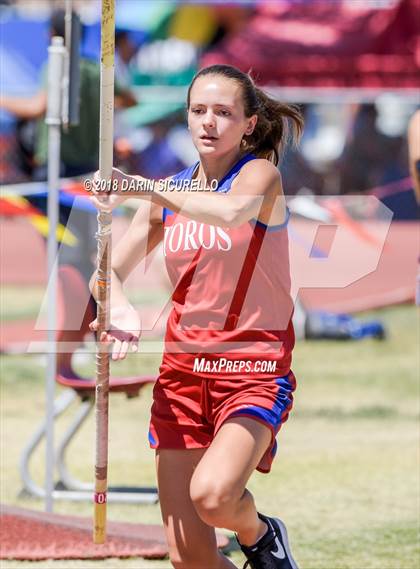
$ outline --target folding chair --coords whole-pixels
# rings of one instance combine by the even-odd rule
[[[72,421],[59,442],[56,452],[56,466],[60,477],[53,495],[54,499],[83,500],[92,500],[93,484],[81,481],[72,476],[66,464],[66,452],[73,439],[93,409],[95,396],[95,379],[81,379],[72,368],[71,361],[75,351],[89,329],[87,324],[94,319],[94,310],[89,291],[81,274],[72,266],[60,266],[59,271],[59,286],[58,297],[59,311],[57,340],[66,342],[66,353],[58,354],[56,379],[59,384],[67,388],[55,402],[54,409],[54,420],[66,411],[76,399],[79,403]],[[22,454],[20,468],[25,493],[41,498],[45,497],[45,490],[34,481],[30,474],[29,463],[35,451],[46,435],[47,424],[45,419],[33,435]],[[142,503],[155,503],[158,499],[156,487],[137,487],[119,486],[109,488],[107,498],[109,502]],[[128,399],[137,397],[145,386],[154,383],[156,378],[152,376],[136,377],[110,378],[110,395],[117,393],[124,393]]]

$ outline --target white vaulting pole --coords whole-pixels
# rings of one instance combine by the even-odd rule
[[[97,237],[98,241],[97,272],[97,308],[98,336],[96,362],[96,439],[94,525],[93,538],[95,544],[103,544],[106,539],[106,511],[107,489],[108,445],[108,409],[109,387],[109,354],[100,340],[102,332],[109,330],[110,312],[111,239],[111,231],[112,213],[98,212],[98,230]],[[113,160],[113,123],[114,101],[114,61],[115,39],[115,9],[114,0],[102,0],[101,41],[101,74],[100,97],[100,140],[99,159],[100,179],[111,181]]]
[[[58,277],[57,266],[57,248],[56,233],[59,209],[58,202],[58,192],[60,176],[61,113],[63,72],[65,52],[64,43],[62,37],[53,37],[48,52],[48,89],[47,112],[45,121],[48,126],[48,197],[47,208],[49,227],[47,246],[48,280],[48,309],[47,313],[48,331],[48,350],[46,388],[46,447],[45,498],[45,508],[47,512],[53,511],[54,469],[55,462],[54,451],[54,406],[56,371],[57,286]]]

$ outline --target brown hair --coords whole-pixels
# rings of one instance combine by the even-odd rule
[[[250,117],[254,115],[259,117],[253,132],[249,135],[244,135],[243,139],[246,144],[246,149],[261,158],[265,158],[277,165],[287,143],[291,138],[292,144],[297,144],[302,133],[304,123],[302,115],[297,106],[282,103],[270,97],[262,90],[257,87],[249,74],[244,73],[233,66],[217,64],[201,69],[194,77],[188,89],[187,104],[189,109],[191,89],[197,79],[207,75],[219,75],[233,80],[240,84],[242,88],[245,116]]]

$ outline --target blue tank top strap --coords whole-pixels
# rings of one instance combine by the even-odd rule
[[[232,183],[235,177],[237,176],[243,165],[252,160],[258,158],[254,154],[250,153],[241,158],[222,179],[219,183],[216,191],[221,192],[225,192],[229,191]]]
[[[173,181],[174,180],[187,180],[185,179],[191,180],[191,178],[195,170],[199,163],[198,161],[191,166],[179,172],[172,176]]]
[[[255,223],[255,225],[261,227],[270,232],[272,231],[276,231],[281,230],[287,227],[290,219],[291,215],[290,209],[286,205],[286,211],[285,220],[281,224],[269,226],[258,220],[254,218],[250,221]]]
[[[258,158],[251,153],[249,153],[241,158],[220,181],[216,190],[218,192],[228,192],[233,181],[241,169],[243,165],[252,160]],[[199,163],[198,161],[191,166],[179,172],[172,177],[173,181],[182,180],[191,180],[192,177]],[[174,213],[167,208],[163,208],[162,218],[164,223],[167,215]]]

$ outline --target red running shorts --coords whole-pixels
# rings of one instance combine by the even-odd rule
[[[186,449],[207,448],[224,422],[229,418],[243,416],[252,418],[268,426],[272,434],[270,445],[257,467],[258,472],[269,473],[277,449],[276,436],[282,425],[287,419],[293,404],[293,392],[296,386],[295,376],[291,370],[286,376],[261,379],[254,379],[250,376],[235,377],[231,380],[200,377],[175,370],[162,363],[159,377],[154,385],[149,434],[150,447],[154,449]]]

